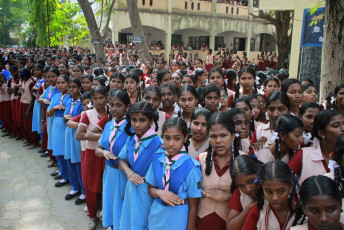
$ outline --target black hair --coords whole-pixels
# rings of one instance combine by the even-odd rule
[[[281,91],[276,91],[272,93],[271,93],[267,100],[267,109],[271,103],[277,100],[279,100],[288,108],[289,112],[291,108],[290,100],[286,93],[285,93]]]
[[[281,73],[278,73],[275,77],[281,82],[282,82],[286,79],[288,79],[288,78],[285,74]]]
[[[110,81],[115,78],[119,78],[123,85],[124,85],[125,80],[124,75],[120,72],[114,72],[111,76],[109,81]]]
[[[100,76],[96,76],[93,80],[94,81],[98,81],[101,86],[106,87],[106,83],[107,79],[104,75],[98,75]]]
[[[220,112],[210,115],[212,116],[208,119],[207,126],[207,132],[209,136],[209,131],[212,126],[218,124],[220,124],[226,128],[232,135],[236,135],[236,131],[234,123],[232,119],[228,116],[226,112]],[[213,154],[217,154],[213,150],[212,146],[210,144],[209,146],[206,158],[206,166],[205,171],[206,175],[210,175],[212,168],[213,161],[212,159]],[[238,155],[239,157],[239,142],[237,137],[235,137],[234,141],[232,144],[233,146],[232,159],[231,163]]]
[[[58,76],[58,78],[62,77],[68,84],[70,78],[69,77],[67,74],[62,74]]]
[[[236,99],[233,104],[232,107],[233,108],[237,107],[236,106],[239,102],[243,102],[247,104],[249,108],[252,112],[252,116],[251,118],[248,117],[249,120],[250,118],[250,131],[249,137],[251,138],[253,133],[255,132],[255,125],[254,121],[253,109],[251,105],[249,99],[251,98],[247,96],[244,96],[244,97]]]
[[[83,66],[79,64],[80,65],[76,65],[72,68],[74,69],[75,68],[77,68],[83,72],[84,72],[84,70]]]
[[[334,180],[337,184],[340,189],[343,198],[344,196],[344,183],[343,166],[342,168],[343,163],[342,156],[343,158],[344,150],[344,134],[340,134],[336,141],[335,148],[333,156],[333,160],[337,163],[339,167],[335,167],[334,172]]]
[[[43,73],[44,67],[44,65],[38,63],[34,65],[34,67],[40,69]]]
[[[266,87],[270,81],[275,81],[277,83],[278,87],[280,87],[280,83],[278,79],[275,77],[269,77],[265,80],[264,87]]]
[[[186,74],[182,76],[182,80],[181,80],[182,82],[184,78],[190,78],[192,82],[193,86],[196,82],[195,83],[195,79],[192,75]]]
[[[333,97],[334,95],[335,99],[337,95],[342,88],[344,88],[344,83],[343,83],[339,85],[335,88],[334,93]],[[333,104],[333,108],[336,109],[337,109],[337,100],[335,100]]]
[[[301,120],[297,117],[290,114],[286,114],[284,115],[279,117],[276,122],[276,130],[275,130],[278,134],[282,133],[286,135],[288,134],[297,128],[303,127],[303,124]],[[280,147],[280,143],[279,139],[277,139],[275,140],[276,146],[276,159],[281,159]],[[288,150],[289,158],[290,159],[291,159],[294,153],[294,151],[290,149]]]
[[[262,209],[264,205],[264,196],[263,187],[264,183],[268,180],[274,180],[276,179],[282,182],[291,186],[293,185],[292,192],[290,196],[288,201],[291,209],[291,205],[294,198],[297,198],[297,206],[301,205],[300,204],[299,200],[296,193],[296,188],[299,184],[298,185],[297,179],[295,175],[286,163],[280,160],[274,160],[276,161],[271,161],[267,163],[262,166],[258,177],[258,181],[261,185],[258,190],[257,199],[257,205],[259,210],[263,210]]]
[[[259,84],[262,85],[266,85],[264,84],[267,78],[268,78],[266,74],[263,72],[260,71],[256,73],[257,77],[259,77]],[[278,84],[279,86],[279,81]]]
[[[183,133],[184,137],[188,137],[188,130],[186,122],[181,118],[179,117],[171,117],[171,118],[167,120],[164,124],[162,128],[162,133],[161,137],[163,137],[165,131],[169,128],[175,127]],[[184,144],[186,151],[187,153],[188,151],[188,147],[190,143],[189,138],[187,138],[187,140]]]
[[[136,101],[140,101],[142,99],[141,96],[141,88],[139,84],[139,78],[137,74],[132,72],[128,73],[127,73],[125,77],[125,79],[130,78],[134,80],[137,84],[137,97]]]
[[[105,87],[101,85],[98,85],[96,86],[91,89],[91,97],[95,96],[93,95],[97,93],[104,95],[103,96],[107,97],[107,91]]]
[[[193,78],[194,76],[194,81],[197,82],[197,81],[200,75],[201,77],[205,72],[206,71],[202,68],[197,68],[198,69],[195,69],[194,74]]]
[[[54,66],[50,67],[51,68],[47,71],[49,72],[52,72],[53,73],[57,76],[61,75],[60,74],[58,70],[55,66]]]
[[[308,102],[304,104],[300,107],[299,114],[299,116],[302,117],[305,112],[310,108],[313,108],[321,110],[321,108],[319,104],[315,102]]]
[[[214,67],[214,68],[211,69],[208,74],[208,81],[212,73],[217,72],[219,72],[222,77],[224,81],[224,86],[223,84],[226,93],[227,95],[227,88],[225,78],[225,76],[222,70],[219,68]]]
[[[238,76],[238,80],[236,88],[235,99],[239,98],[240,90],[240,84],[239,82],[241,77],[243,73],[249,73],[253,76],[254,80],[254,92],[252,93],[257,94],[258,94],[257,86],[256,84],[255,77],[256,75],[254,69],[253,69],[250,67],[246,66],[241,69],[240,70]]]
[[[145,94],[149,92],[151,92],[151,91],[156,93],[160,99],[161,101],[162,95],[160,89],[158,87],[151,85],[153,86],[150,86],[146,88],[143,90],[142,96],[143,98]]]
[[[208,120],[212,114],[211,113],[208,109],[201,107],[200,108],[196,108],[193,112],[191,116],[191,122],[196,119],[200,116],[204,116],[206,119],[207,122]]]
[[[321,175],[316,175],[318,176],[312,176],[308,178],[302,183],[301,188],[299,193],[303,208],[307,204],[312,197],[320,195],[326,195],[331,197],[338,201],[341,206],[342,202],[342,194],[338,188],[338,184],[337,184],[331,179],[325,176]],[[302,225],[305,221],[306,217],[301,207],[300,207],[296,209],[296,213],[294,223],[293,221],[293,226],[300,224]]]
[[[86,99],[91,99],[92,100],[91,92],[86,92],[82,94],[82,98],[81,99],[82,101]]]
[[[281,86],[281,91],[285,93],[287,93],[289,87],[293,84],[299,84],[301,85],[300,81],[296,79],[292,78],[288,78],[288,79],[283,80]]]
[[[306,79],[302,79],[301,82],[304,81],[308,81],[311,85],[315,85],[314,84],[311,78],[304,78]]]
[[[81,77],[81,82],[83,79],[87,79],[86,78],[92,82],[93,82],[93,75],[89,74],[86,74]]]
[[[235,78],[237,81],[237,72],[235,70],[231,69],[227,69],[225,72],[225,77],[226,75],[228,82],[227,80],[228,88],[231,90],[233,90],[232,86],[232,82]]]
[[[74,78],[69,79],[68,83],[72,83],[71,82],[75,83],[78,87],[79,88],[81,88],[81,83],[80,79],[74,77]]]
[[[260,171],[261,164],[256,158],[252,157],[249,155],[240,155],[235,158],[233,162],[230,166],[230,173],[232,180],[231,187],[231,191],[232,195],[234,191],[237,187],[235,181],[237,176],[241,174],[248,175],[256,174]]]
[[[199,61],[203,66],[203,60],[199,58],[198,58],[194,61]]]
[[[208,84],[208,85],[204,87],[202,94],[202,103],[204,108],[205,106],[205,99],[208,94],[212,92],[215,92],[219,97],[220,98],[221,96],[219,88],[216,85],[212,84]]]
[[[315,86],[310,84],[305,84],[307,85],[302,85],[302,91],[305,92],[308,88],[312,87],[317,88]]]
[[[129,135],[132,136],[136,133],[131,133],[130,129],[131,127],[131,118],[132,114],[137,113],[141,113],[148,118],[149,122],[153,120],[155,125],[155,131],[159,130],[158,129],[158,122],[157,124],[159,117],[158,112],[156,112],[150,103],[144,101],[140,101],[138,102],[137,102],[128,110],[126,118],[127,120],[127,124],[125,128],[125,132]]]
[[[169,72],[165,70],[160,70],[157,74],[157,80],[158,84],[161,84],[162,81],[164,76],[167,74],[169,74]]]
[[[122,90],[116,89],[111,89],[109,92],[109,102],[110,102],[112,98],[117,98],[127,106],[130,105],[130,98],[127,92]],[[112,120],[112,114],[109,113],[108,116],[108,121]]]
[[[172,84],[164,83],[159,86],[160,91],[160,93],[162,88],[167,88],[171,91],[173,91],[171,92],[175,95],[174,96],[176,95],[175,89]]]
[[[314,119],[313,129],[312,132],[312,136],[313,136],[319,139],[320,143],[321,142],[321,138],[318,133],[318,131],[324,131],[331,120],[334,116],[342,115],[342,113],[340,111],[336,110],[325,110],[318,112]]]
[[[196,108],[197,106],[199,101],[198,98],[199,100],[198,94],[194,86],[190,85],[183,85],[179,90],[179,97],[177,98],[180,98],[180,96],[183,92],[187,92],[186,91],[191,93],[195,98],[197,101]],[[178,117],[181,117],[182,116],[181,111],[178,111]]]

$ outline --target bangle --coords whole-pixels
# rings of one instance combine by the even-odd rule
[[[129,178],[134,172],[135,171],[131,171],[128,175],[127,177],[129,180]]]
[[[41,122],[44,122],[44,120],[41,120]]]

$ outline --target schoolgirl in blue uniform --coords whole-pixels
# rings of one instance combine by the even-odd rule
[[[120,229],[147,229],[148,225],[148,217],[153,199],[148,192],[148,185],[145,181],[145,177],[154,155],[155,154],[164,152],[161,150],[162,140],[152,128],[153,120],[155,124],[155,130],[158,130],[157,120],[158,118],[153,107],[152,107],[150,103],[141,101],[133,105],[128,112],[127,117],[127,123],[125,130],[130,137],[119,154],[119,165],[126,175],[128,179],[125,191],[120,225]],[[135,133],[130,132],[131,125]]]
[[[62,177],[60,181],[55,184],[56,187],[60,187],[66,184],[69,180],[67,164],[66,160],[64,159],[65,145],[65,140],[64,136],[65,136],[66,125],[63,119],[65,109],[68,101],[71,100],[70,96],[68,93],[68,83],[69,77],[66,75],[61,75],[57,78],[57,82],[56,84],[60,92],[59,94],[54,95],[46,113],[48,117],[54,116],[52,127],[53,132],[51,132],[52,144],[53,155],[55,156],[60,169],[60,174]]]
[[[100,157],[104,157],[106,163],[103,178],[103,188],[102,211],[102,217],[103,227],[107,227],[112,226],[113,229],[119,229],[121,215],[123,202],[123,198],[127,180],[125,173],[121,170],[119,170],[118,163],[118,156],[129,136],[124,129],[127,123],[125,116],[130,105],[130,99],[128,94],[124,90],[112,89],[109,94],[109,120],[105,126],[101,137],[98,142],[100,146],[96,149],[95,154]]]
[[[44,66],[40,64],[35,64],[34,69],[33,67],[34,73],[34,77],[36,77],[37,81],[35,85],[32,90],[32,95],[36,98],[34,104],[32,122],[32,131],[41,134],[41,138],[42,137],[41,124],[41,111],[42,107],[40,103],[37,100],[38,89],[39,89],[41,85],[45,82],[45,80],[43,76],[43,72]]]
[[[69,178],[72,188],[71,192],[65,196],[65,200],[69,200],[76,196],[76,195],[80,194],[80,189],[84,190],[82,182],[78,176],[78,168],[81,173],[80,158],[81,148],[80,141],[76,139],[76,128],[71,128],[67,126],[65,133],[65,147],[64,158],[67,162],[67,166],[68,170]],[[71,118],[75,117],[81,113],[83,109],[81,100],[81,96],[80,92],[81,88],[81,81],[77,78],[71,78],[68,83],[68,91],[71,99],[67,101],[63,119],[67,123]]]
[[[179,117],[174,117],[166,121],[162,128],[162,136],[164,143],[165,153],[155,155],[146,176],[146,180],[149,185],[149,194],[155,199],[152,205],[148,219],[148,229],[187,229],[194,230],[196,225],[198,198],[202,197],[201,190],[201,184],[202,176],[199,162],[192,157],[188,155],[186,150],[189,143],[188,136],[188,130],[187,125],[183,119]],[[173,224],[171,224],[171,217],[173,217]]]

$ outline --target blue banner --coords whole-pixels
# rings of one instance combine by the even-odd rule
[[[320,8],[312,15],[309,14],[311,13],[307,11],[310,9],[305,9],[304,12],[303,24],[301,42],[301,46],[322,46],[323,42],[324,26],[325,17],[316,24],[314,22],[310,27],[310,25],[314,19],[325,12],[325,8]]]

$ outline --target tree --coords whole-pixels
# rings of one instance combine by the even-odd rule
[[[127,7],[131,24],[132,29],[133,33],[133,36],[141,36],[142,38],[142,43],[136,43],[138,51],[138,53],[139,57],[143,60],[140,60],[144,62],[148,60],[151,60],[149,49],[145,35],[143,29],[139,13],[138,11],[137,0],[126,0],[127,4]]]
[[[328,93],[334,90],[337,85],[344,82],[344,0],[326,0],[324,32],[324,37],[322,53],[322,62],[321,75],[320,88],[321,98],[325,98]]]
[[[276,33],[276,39],[278,51],[278,60],[277,67],[278,69],[283,68],[284,68],[284,63],[286,59],[288,59],[291,47],[291,40],[292,32],[291,34],[292,23],[291,23],[293,18],[294,12],[289,10],[280,11],[272,11],[269,13],[260,10],[258,16],[251,13],[252,17],[267,20],[269,25],[270,24],[274,25]]]
[[[95,49],[95,53],[97,57],[105,58],[105,54],[103,46],[104,40],[107,35],[108,29],[109,24],[113,10],[114,5],[116,1],[117,0],[102,0],[101,2],[101,6],[100,10],[102,16],[100,20],[99,27],[98,25],[91,5],[89,1],[87,0],[78,0],[78,4],[79,3],[81,7],[87,23],[91,37],[99,41],[99,43],[93,43]],[[105,16],[105,24],[103,24],[103,16]]]

